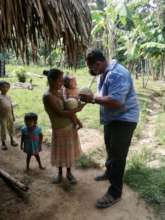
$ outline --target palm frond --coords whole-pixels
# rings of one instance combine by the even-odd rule
[[[87,47],[91,30],[91,21],[90,12],[87,4],[87,0],[11,0],[0,0],[0,50],[8,48],[14,48],[16,54],[21,56],[24,60],[25,59],[29,49],[29,44],[32,50],[34,58],[36,57],[37,51],[39,47],[39,40],[42,39],[47,46],[61,44],[67,55],[69,64],[71,65],[75,64],[78,53],[84,52]]]

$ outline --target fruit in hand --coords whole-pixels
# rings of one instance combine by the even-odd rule
[[[78,100],[74,98],[69,98],[65,100],[65,108],[68,110],[72,110],[78,108]]]
[[[88,95],[93,96],[93,93],[91,89],[87,88],[83,88],[79,90],[79,95]]]

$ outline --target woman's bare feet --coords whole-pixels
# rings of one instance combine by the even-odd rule
[[[59,174],[58,175],[58,176],[53,177],[52,182],[54,184],[60,184],[62,182],[63,178],[63,176]]]
[[[40,166],[39,165],[39,169],[44,170],[46,169],[46,167]]]

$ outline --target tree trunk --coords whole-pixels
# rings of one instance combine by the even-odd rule
[[[142,88],[145,88],[145,70],[143,60],[141,60],[141,64],[142,78]]]
[[[165,80],[165,56],[163,54],[162,57],[161,67],[162,73],[162,80]]]
[[[5,64],[5,60],[3,55],[4,54],[0,53],[0,77],[4,77],[6,74]]]

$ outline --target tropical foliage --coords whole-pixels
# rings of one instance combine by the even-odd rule
[[[103,2],[105,3],[105,7],[100,9],[97,3],[95,8],[92,8],[93,28],[92,32],[93,40],[93,45],[104,49],[107,54],[112,57],[115,56],[121,61],[128,65],[130,69],[134,72],[140,72],[144,74],[148,74],[152,75],[154,79],[161,78],[165,77],[165,24],[164,20],[165,10],[165,1],[162,0],[158,1],[154,1],[144,0],[146,1],[134,0],[129,1],[123,0],[108,0]]]

